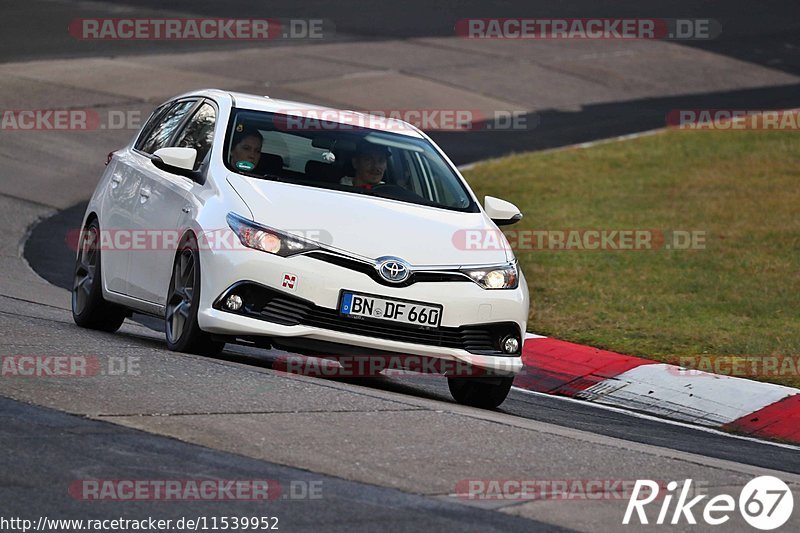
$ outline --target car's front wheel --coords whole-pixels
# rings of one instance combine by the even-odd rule
[[[451,394],[458,403],[475,407],[488,409],[495,408],[503,403],[510,391],[513,381],[512,377],[494,378],[452,377],[448,377],[448,383]]]
[[[100,237],[100,229],[98,220],[94,219],[89,222],[81,233],[74,274],[71,302],[72,313],[74,321],[80,327],[110,332],[114,332],[118,330],[126,317],[127,312],[124,308],[104,300],[102,293],[102,283]]]
[[[217,355],[224,347],[224,342],[214,340],[207,334],[200,329],[197,318],[200,298],[200,263],[198,249],[196,240],[190,236],[183,243],[176,256],[169,288],[165,316],[165,331],[168,348],[173,351],[206,355]]]

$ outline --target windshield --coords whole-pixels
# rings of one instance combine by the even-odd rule
[[[255,178],[275,180],[309,186],[383,197],[405,202],[459,211],[478,212],[478,208],[461,180],[428,141],[394,133],[331,123],[297,127],[290,116],[256,111],[233,110],[226,139],[225,162],[230,170]]]

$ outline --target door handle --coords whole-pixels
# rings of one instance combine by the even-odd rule
[[[150,189],[144,187],[140,189],[140,202],[143,203],[147,201],[150,197],[151,193]]]
[[[112,188],[117,188],[115,187],[119,186],[122,181],[122,176],[118,175],[114,175],[111,179],[112,184]]]
[[[191,212],[191,206],[187,205],[181,208],[182,212],[187,214]]]

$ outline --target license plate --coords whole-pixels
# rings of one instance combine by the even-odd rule
[[[366,318],[392,322],[408,324],[421,327],[437,328],[441,322],[442,306],[420,302],[381,297],[352,292],[344,291],[340,301],[339,311],[344,316],[351,318]]]

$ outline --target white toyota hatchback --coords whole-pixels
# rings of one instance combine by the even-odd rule
[[[500,235],[497,226],[516,222],[523,215],[509,202],[486,196],[482,207],[452,162],[422,131],[405,122],[248,94],[204,90],[179,96],[158,107],[128,146],[110,155],[107,167],[89,203],[83,223],[72,296],[73,319],[79,326],[115,332],[133,310],[163,318],[169,349],[214,355],[229,341],[319,355],[352,354],[362,357],[408,354],[439,362],[459,363],[484,371],[479,377],[467,377],[445,370],[452,395],[462,404],[495,407],[506,398],[514,375],[519,371],[529,305],[526,281],[509,246],[467,246],[471,236]]]

